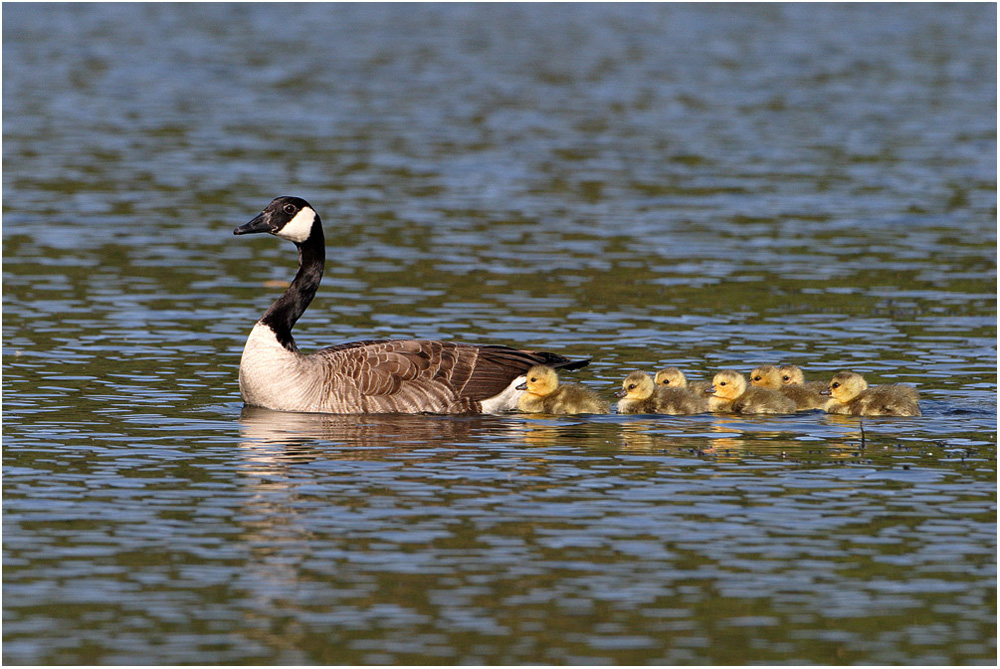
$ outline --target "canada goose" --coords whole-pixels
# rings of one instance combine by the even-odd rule
[[[622,389],[617,395],[621,398],[618,404],[618,412],[624,414],[642,414],[659,413],[675,415],[684,415],[702,413],[708,411],[708,402],[704,396],[698,396],[687,388],[673,388],[657,385],[652,377],[645,372],[637,371],[629,374],[622,383]]]
[[[594,413],[604,414],[609,412],[608,404],[599,398],[596,393],[582,384],[574,383],[560,383],[557,372],[551,367],[546,365],[536,365],[528,370],[525,381],[516,387],[523,392],[518,401],[518,409],[523,412],[534,413],[565,414]]]
[[[805,411],[815,409],[824,409],[829,400],[821,396],[818,390],[809,387],[786,382],[780,368],[770,365],[763,365],[753,369],[750,376],[750,385],[779,392],[793,401],[798,411]],[[799,378],[801,378],[801,370],[799,370]]]
[[[266,311],[251,331],[242,355],[239,377],[241,394],[246,404],[277,410],[334,413],[470,413],[503,411],[515,408],[521,391],[515,390],[527,369],[542,363],[561,369],[575,369],[585,366],[590,360],[572,360],[552,353],[521,350],[495,345],[481,346],[430,340],[367,340],[341,344],[307,354],[300,353],[290,331],[314,298],[322,277],[325,260],[324,234],[319,216],[306,200],[295,197],[280,197],[273,200],[258,216],[234,230],[235,236],[265,232],[296,244],[300,266],[290,286]]]
[[[843,371],[836,374],[830,382],[828,389],[821,392],[825,395],[829,395],[833,398],[826,407],[826,411],[830,413],[867,416],[920,416],[919,395],[916,389],[908,385],[894,384],[869,387],[862,375],[848,371]]]
[[[656,372],[654,381],[657,386],[662,386],[670,388],[687,388],[699,396],[703,396],[705,390],[712,384],[704,381],[697,381],[689,382],[683,372],[676,367],[667,367]]]
[[[796,411],[795,403],[777,391],[755,386],[748,386],[745,377],[736,370],[722,370],[713,377],[713,385],[705,392],[711,394],[709,401],[710,410],[718,412],[730,412],[746,414],[769,414],[792,413]]]

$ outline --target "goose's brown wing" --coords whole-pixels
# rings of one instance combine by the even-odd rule
[[[462,394],[476,400],[482,400],[496,395],[505,389],[514,378],[527,372],[533,365],[547,365],[555,369],[570,370],[578,369],[589,364],[589,359],[572,360],[556,354],[540,351],[519,350],[504,346],[489,345],[485,346],[455,345],[461,348],[473,349],[475,357],[468,380],[461,388]]]
[[[418,379],[433,380],[439,376],[438,371],[442,366],[440,347],[424,345],[424,342],[400,340],[366,340],[326,348],[315,354],[325,359],[325,371],[339,381],[348,380],[353,388],[363,396],[394,395],[407,383]]]
[[[518,376],[535,364],[547,364],[564,369],[575,369],[587,365],[589,360],[573,360],[545,352],[524,351],[502,346],[479,346],[430,340],[370,340],[335,346],[316,352],[323,358],[331,393],[340,394],[343,387],[359,399],[359,410],[410,411],[432,411],[479,410],[475,403],[499,394]]]

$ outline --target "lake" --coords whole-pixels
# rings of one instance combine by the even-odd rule
[[[997,540],[996,7],[988,4],[762,5],[5,4],[3,34],[3,657],[5,664],[996,664]],[[329,245],[326,277],[295,333],[303,350],[370,337],[427,337],[551,350],[593,362],[570,376],[611,400],[627,372],[673,365],[702,381],[720,369],[795,362],[815,381],[852,368],[872,382],[917,385],[923,417],[858,419],[816,411],[784,416],[341,416],[280,413],[243,406],[238,387],[239,357],[251,326],[295,273],[295,249],[279,239],[231,235],[278,194],[304,196],[322,216]]]

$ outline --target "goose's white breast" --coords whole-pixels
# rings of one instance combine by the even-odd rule
[[[247,341],[241,361],[239,378],[241,394],[247,404],[278,410],[295,411],[322,411],[318,401],[319,389],[305,372],[302,356],[285,348],[281,344],[270,327],[258,322],[254,327]]]

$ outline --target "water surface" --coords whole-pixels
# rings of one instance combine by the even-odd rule
[[[996,657],[996,15],[990,5],[561,6],[126,5],[5,5],[3,45],[3,661],[14,663],[992,663]],[[815,380],[851,367],[875,382],[918,385],[924,417],[860,420],[811,412],[792,416],[354,417],[283,414],[242,407],[237,382],[238,359],[249,328],[294,273],[294,249],[276,238],[234,238],[230,232],[281,193],[305,196],[322,215],[331,247],[323,288],[295,332],[305,350],[367,336],[434,337],[544,348],[594,360],[574,378],[610,397],[628,371],[674,364],[700,380],[723,368],[793,361]]]

